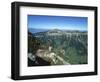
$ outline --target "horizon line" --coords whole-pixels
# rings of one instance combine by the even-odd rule
[[[81,31],[87,31],[89,30],[85,30],[77,29],[63,29],[55,28],[51,29],[53,28],[48,29],[47,27],[47,29],[43,28],[34,28],[31,27],[27,29],[38,29],[49,30],[57,29],[60,30],[70,30]]]

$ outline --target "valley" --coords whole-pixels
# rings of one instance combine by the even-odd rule
[[[33,61],[33,64],[32,65],[30,64],[29,66],[35,65],[34,64],[40,65],[39,64],[38,60],[36,60],[36,57],[42,58],[45,63],[45,61],[48,62],[48,65],[72,65],[83,64],[87,64],[88,62],[88,51],[87,47],[88,47],[87,41],[88,41],[87,31],[83,31],[71,30],[64,30],[54,29],[50,29],[52,30],[47,30],[40,32],[41,31],[37,32],[32,32],[35,30],[29,30],[28,33],[28,54],[31,53],[31,56],[28,55],[28,58]],[[32,56],[33,58],[33,59],[31,58]],[[34,58],[34,62],[33,60]],[[45,64],[44,65],[45,67]]]

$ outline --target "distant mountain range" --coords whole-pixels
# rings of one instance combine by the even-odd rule
[[[39,29],[29,28],[28,31],[32,33],[35,33],[48,31],[48,29]]]
[[[28,31],[32,33],[32,34],[42,32],[65,32],[70,33],[75,32],[73,33],[77,32],[77,33],[81,32],[85,33],[83,32],[88,32],[86,31],[82,30],[84,31],[74,30],[65,30],[53,29],[39,29],[29,28]]]

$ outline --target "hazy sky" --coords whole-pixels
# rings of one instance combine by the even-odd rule
[[[63,29],[70,30],[81,30],[81,31],[85,30],[86,32],[88,25],[88,18],[86,17],[77,17],[63,16],[50,16],[36,15],[28,15],[28,28],[33,28],[37,29],[35,28],[40,29],[61,29],[65,30]]]

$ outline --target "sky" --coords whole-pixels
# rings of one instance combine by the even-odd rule
[[[78,17],[64,16],[49,16],[43,15],[45,16],[41,15],[28,15],[28,28],[39,29],[55,29],[70,30],[74,30],[87,31],[88,23],[88,18],[86,17]]]

